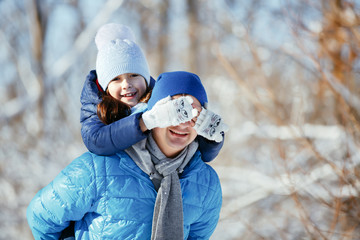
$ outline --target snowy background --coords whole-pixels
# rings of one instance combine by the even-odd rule
[[[224,200],[219,224],[211,240],[256,239],[360,239],[360,201],[359,197],[360,177],[360,99],[359,95],[360,17],[360,1],[354,0],[106,0],[0,0],[0,62],[1,66],[0,95],[0,239],[33,239],[26,221],[26,208],[36,192],[46,185],[69,163],[86,150],[80,135],[80,93],[87,73],[95,68],[96,50],[94,38],[97,29],[106,22],[122,23],[133,28],[139,45],[145,50],[154,79],[163,71],[185,70],[197,73],[201,78],[208,92],[211,109],[220,114],[230,127],[225,144],[219,156],[210,164],[217,170],[222,182]]]

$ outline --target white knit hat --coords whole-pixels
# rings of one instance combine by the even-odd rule
[[[147,61],[140,47],[135,42],[135,38],[130,28],[120,24],[110,23],[111,24],[106,24],[99,29],[96,35],[95,40],[98,50],[96,65],[96,70],[99,83],[104,90],[106,90],[109,82],[119,75],[127,73],[133,73],[138,74],[144,77],[148,85],[150,84],[150,75]]]

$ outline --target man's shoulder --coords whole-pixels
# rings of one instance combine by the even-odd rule
[[[84,153],[75,159],[73,160],[72,165],[83,165],[89,169],[96,169],[94,170],[100,169],[105,167],[105,165],[114,164],[118,164],[120,160],[120,157],[116,154],[107,156],[103,155],[99,155],[89,151]]]

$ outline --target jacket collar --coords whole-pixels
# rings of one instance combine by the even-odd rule
[[[201,154],[199,150],[197,150],[194,155],[190,161],[184,169],[183,173],[181,174],[181,178],[184,178],[189,176],[199,171],[203,168],[204,163],[201,158]],[[138,174],[149,179],[149,176],[138,167],[125,151],[121,151],[117,153],[117,154],[120,159],[119,166],[122,165],[126,166],[128,168]]]

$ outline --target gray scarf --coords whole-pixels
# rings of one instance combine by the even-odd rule
[[[198,147],[198,143],[194,141],[189,145],[176,157],[172,159],[166,157],[161,151],[157,145],[151,134],[150,134],[148,138],[135,144],[124,151],[131,157],[141,170],[148,174],[158,192],[155,203],[152,227],[152,240],[163,240],[168,239],[183,240],[183,219],[182,196],[180,183],[178,174],[183,172],[183,170],[195,153]]]

